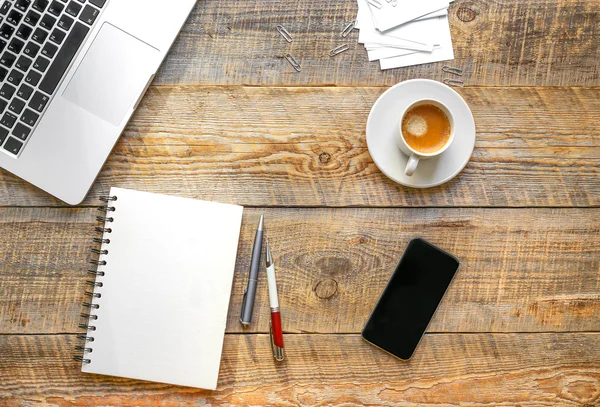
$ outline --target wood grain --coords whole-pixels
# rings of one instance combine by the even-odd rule
[[[457,178],[443,186],[422,190],[401,187],[384,176],[372,161],[366,146],[365,127],[369,110],[385,88],[307,88],[187,87],[152,87],[97,180],[85,204],[96,205],[98,196],[116,186],[254,206],[600,206],[600,123],[600,88],[469,88],[460,91],[472,109],[478,130],[476,148],[469,164]],[[65,205],[59,201],[5,172],[0,172],[0,205]]]
[[[458,257],[462,266],[429,328],[429,332],[501,332],[600,331],[600,209],[451,209],[447,208],[395,209],[291,209],[265,208],[245,210],[228,321],[228,332],[242,332],[239,322],[239,309],[246,281],[252,243],[259,214],[265,213],[267,231],[278,272],[280,296],[285,331],[296,333],[356,333],[360,331],[409,240],[419,235]],[[0,208],[0,265],[0,334],[77,333],[85,285],[96,213],[96,209]],[[268,332],[269,313],[266,282],[261,278],[252,327],[244,332]]]
[[[325,0],[317,2],[311,0],[285,1],[260,0],[249,2],[234,0],[207,0],[198,3],[155,80],[160,84],[324,85],[348,86],[391,85],[403,80],[420,77],[441,80],[446,76],[440,69],[444,62],[390,70],[382,72],[377,62],[369,62],[364,47],[356,42],[359,34],[355,31],[348,39],[341,38],[340,34],[346,23],[356,17],[356,1]],[[600,3],[596,0],[560,0],[550,2],[543,0],[496,1],[492,0],[457,0],[451,5],[449,12],[455,58],[451,65],[464,68],[466,85],[511,85],[568,86],[597,85],[600,77],[600,33],[597,22],[600,17]],[[274,29],[277,24],[284,24],[294,37],[292,45],[285,42]],[[301,63],[302,71],[297,74],[283,57],[290,51]],[[327,55],[330,49],[347,42],[351,50],[332,58]]]
[[[11,407],[35,405],[68,406],[107,406],[132,407],[209,405],[214,406],[341,406],[367,405],[390,406],[468,406],[487,407],[491,405],[528,406],[597,406],[600,398],[600,334],[480,334],[426,335],[410,362],[401,362],[367,344],[357,335],[287,335],[286,340],[287,361],[276,365],[270,353],[267,335],[226,335],[218,389],[214,392],[118,378],[80,373],[78,364],[71,360],[73,346],[79,342],[72,336],[0,336],[0,406]]]
[[[413,77],[443,80],[442,62],[380,72],[378,63],[370,62],[354,31],[347,40],[340,38],[341,29],[356,16],[356,1],[200,0],[82,207],[72,208],[0,169],[0,407],[51,406],[309,406],[557,406],[600,407],[600,115],[600,2],[596,0],[455,0],[448,12],[456,59],[450,64],[464,68],[466,87],[458,90],[473,110],[478,132],[475,152],[462,174],[446,185],[426,190],[405,189],[388,180],[373,163],[365,143],[365,124],[372,105],[388,86]],[[246,205],[217,392],[82,373],[72,360],[85,286],[98,197],[113,186]],[[361,341],[359,332],[409,240],[418,235],[458,256],[462,266],[412,360],[403,363]],[[268,344],[268,306],[266,282],[261,279],[252,328],[242,332],[238,319],[256,221],[264,212],[278,274],[288,359],[275,365]],[[286,44],[274,29],[282,23],[293,33],[294,43]],[[304,67],[297,74],[282,57],[290,51]],[[331,59],[326,52],[347,41],[351,49]]]

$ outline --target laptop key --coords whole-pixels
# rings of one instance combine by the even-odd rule
[[[10,137],[4,146],[4,149],[16,155],[18,154],[20,150],[23,145],[23,143],[15,138]]]
[[[9,106],[9,110],[17,115],[20,114],[25,106],[25,102],[17,98],[14,98]]]
[[[17,54],[19,54],[25,45],[23,41],[19,40],[20,39],[13,38],[8,47],[9,50]]]
[[[7,137],[9,133],[9,130],[0,127],[0,146],[3,144]]]
[[[31,129],[21,123],[17,123],[17,124],[12,132],[13,135],[24,141],[26,140],[29,135],[31,131]]]
[[[58,50],[58,47],[49,42],[47,43],[46,43],[41,52],[41,54],[49,58],[52,59]]]
[[[49,0],[34,0],[33,7],[35,9],[40,12],[44,12],[49,3]]]
[[[40,44],[43,44],[48,35],[48,32],[38,27],[33,34],[32,39]]]
[[[15,28],[11,26],[6,23],[4,23],[0,28],[0,36],[6,39],[10,39],[10,38],[15,30]]]
[[[106,2],[106,0],[90,0],[90,3],[97,7],[102,8]]]
[[[77,16],[81,10],[82,6],[74,1],[72,0],[68,5],[66,10],[66,14],[67,13],[74,17],[78,17]]]
[[[55,23],[56,23],[57,19],[48,14],[45,14],[42,18],[39,25],[44,28],[48,30],[51,30]]]
[[[15,7],[20,10],[22,11],[26,11],[30,5],[31,4],[31,0],[17,0],[15,4]]]
[[[58,17],[63,10],[64,8],[64,5],[55,0],[54,0],[48,9],[48,11]]]
[[[15,55],[7,51],[0,57],[0,63],[8,67],[9,69],[13,65],[16,59]]]
[[[7,80],[9,82],[16,86],[18,86],[24,78],[24,74],[14,69],[10,72],[10,73]]]
[[[30,10],[27,14],[24,21],[29,24],[33,26],[34,26],[37,24],[41,17],[41,15],[32,10]]]
[[[49,100],[49,97],[39,92],[36,92],[31,100],[29,104],[29,107],[41,113],[44,109]]]
[[[0,14],[2,15],[6,15],[7,13],[11,8],[11,4],[12,4],[10,1],[6,0],[0,7]]]
[[[32,70],[30,70],[25,79],[26,83],[27,83],[32,86],[36,86],[39,82],[41,78],[41,74],[36,71]]]
[[[2,81],[6,78],[8,74],[8,70],[2,67],[0,67],[0,81]]]
[[[16,90],[16,88],[9,84],[5,83],[0,89],[0,96],[4,97],[5,99],[10,100],[14,94]]]
[[[90,25],[92,25],[99,14],[99,10],[89,5],[86,5],[84,9],[79,18],[82,21]]]
[[[8,104],[8,102],[2,99],[0,99],[0,113],[2,113],[7,106]]]
[[[34,29],[28,26],[29,25],[21,24],[21,26],[17,29],[16,36],[17,36],[25,40],[27,40],[31,34],[33,30]]]
[[[13,127],[17,119],[17,117],[12,114],[8,112],[6,112],[0,120],[0,123],[6,127],[11,128]]]
[[[58,23],[58,26],[62,28],[67,31],[70,29],[74,21],[74,19],[65,14],[63,14]]]
[[[33,67],[36,69],[37,69],[42,72],[45,72],[48,67],[50,63],[51,62],[47,59],[41,56],[38,56],[38,57],[34,63]]]
[[[40,49],[40,46],[32,42],[29,42],[26,46],[23,52],[26,55],[32,58],[36,56]]]
[[[90,29],[77,21],[72,30],[67,37],[63,45],[57,54],[52,64],[46,74],[39,87],[43,91],[51,95],[55,90],[86,36]]]
[[[17,92],[18,96],[26,100],[29,100],[33,92],[33,88],[23,83]]]
[[[10,12],[6,18],[7,21],[15,25],[18,25],[20,22],[23,16],[21,13],[13,9]]]
[[[28,125],[33,127],[37,121],[39,117],[39,115],[33,111],[29,109],[26,108],[25,111],[21,117],[21,121]]]
[[[64,32],[58,29],[54,29],[50,36],[50,40],[60,45],[63,41],[66,35]]]
[[[20,56],[15,65],[18,68],[24,72],[26,72],[28,70],[32,63],[32,60],[22,55],[23,56]]]
[[[1,52],[5,49],[7,42],[1,39],[0,40],[0,52]]]

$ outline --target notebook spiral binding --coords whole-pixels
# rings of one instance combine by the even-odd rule
[[[90,260],[89,263],[96,267],[93,269],[86,270],[88,274],[93,277],[93,280],[89,280],[85,283],[91,290],[84,293],[90,299],[82,304],[86,310],[80,314],[81,318],[85,319],[85,323],[79,324],[79,328],[84,329],[86,333],[76,337],[84,343],[73,348],[83,354],[72,357],[74,360],[83,364],[89,364],[92,362],[89,355],[94,351],[90,344],[94,340],[93,333],[97,328],[89,322],[98,320],[98,315],[91,313],[101,307],[94,301],[103,295],[96,290],[103,287],[103,281],[98,281],[98,277],[104,277],[106,272],[97,268],[108,265],[106,260]],[[95,227],[95,231],[102,236],[93,238],[93,242],[103,245],[110,245],[110,239],[104,238],[104,233],[108,234],[112,233],[112,228],[105,226],[115,220],[108,214],[117,210],[112,202],[117,201],[117,196],[100,196],[99,199],[106,204],[98,208],[102,215],[96,217],[97,221],[103,223],[103,227]],[[99,249],[92,248],[91,252],[98,255],[108,255],[109,250],[103,247]]]

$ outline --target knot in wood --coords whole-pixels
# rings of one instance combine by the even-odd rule
[[[331,157],[331,156],[329,153],[323,152],[319,154],[319,160],[322,164],[326,164],[330,161]]]
[[[460,7],[457,12],[457,16],[460,20],[464,22],[468,22],[473,21],[476,17],[478,13],[472,9],[468,7]]]
[[[314,393],[307,391],[306,392],[298,393],[296,397],[302,406],[311,406],[316,404],[318,400],[317,396]]]
[[[318,282],[315,286],[313,290],[317,296],[321,299],[328,299],[332,297],[337,293],[338,285],[337,281],[330,279],[326,279]]]

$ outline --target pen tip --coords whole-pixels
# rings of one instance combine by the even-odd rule
[[[265,250],[266,257],[265,259],[266,267],[271,267],[269,266],[273,263],[271,253],[269,244],[267,239],[266,241],[266,245]]]
[[[258,230],[262,230],[263,229],[264,219],[264,215],[261,214],[258,227]]]

